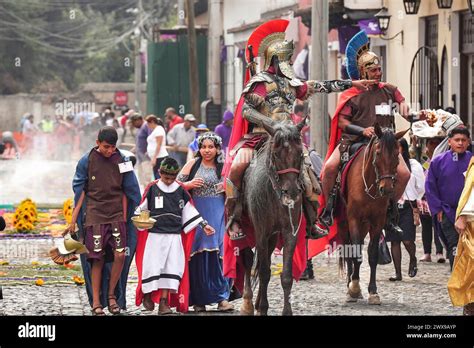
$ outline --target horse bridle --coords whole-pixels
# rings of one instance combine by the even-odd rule
[[[283,195],[287,193],[286,191],[282,189],[279,180],[279,176],[284,174],[293,173],[298,174],[297,186],[299,192],[303,192],[303,182],[301,170],[293,167],[286,168],[281,170],[277,170],[274,161],[274,153],[271,153],[268,160],[268,165],[271,174],[269,176],[273,189],[281,203],[288,207],[288,215],[290,223],[293,237],[295,237],[299,230],[302,220],[302,213],[300,216],[298,224],[296,228],[292,217],[292,211],[295,207],[295,203],[293,199],[290,199],[288,203],[285,204],[282,200]],[[300,157],[300,165],[303,158],[303,152]]]
[[[279,176],[284,174],[293,173],[298,174],[298,180],[297,185],[300,192],[302,191],[302,185],[301,170],[293,167],[286,168],[281,170],[277,170],[274,161],[274,155],[272,152],[268,162],[271,175],[269,176],[273,188],[278,197],[279,200],[281,200],[282,196],[287,192],[281,188],[280,180]],[[303,153],[300,158],[303,159]]]
[[[376,144],[379,138],[377,136],[373,136],[370,140],[364,152],[362,171],[362,176],[365,188],[365,191],[368,196],[373,199],[380,198],[384,197],[380,190],[379,185],[380,182],[385,179],[390,179],[394,186],[396,181],[396,174],[389,174],[380,176],[378,169],[376,165],[377,155],[377,151],[373,151],[372,165],[374,169],[376,177],[375,183],[378,189],[376,195],[374,196],[370,194],[370,189],[374,186],[373,184],[369,187],[368,187],[365,176],[365,171],[366,167],[365,164],[368,150]]]

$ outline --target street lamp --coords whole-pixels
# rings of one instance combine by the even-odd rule
[[[379,28],[382,33],[383,34],[379,37],[383,40],[389,41],[397,37],[397,36],[401,35],[401,43],[403,46],[403,40],[404,36],[403,30],[399,32],[392,37],[390,38],[384,37],[385,34],[388,30],[390,22],[391,15],[389,13],[387,8],[383,7],[378,13],[374,15],[377,19]]]
[[[388,9],[384,7],[374,16],[377,18],[379,29],[384,33],[387,31],[389,26],[390,22],[391,15],[388,13]]]
[[[404,5],[406,14],[409,15],[413,15],[417,14],[420,6],[421,0],[403,0]]]
[[[474,0],[467,0],[467,1],[471,15],[472,14],[474,13]]]
[[[441,9],[450,9],[452,6],[453,0],[437,0],[438,8]]]

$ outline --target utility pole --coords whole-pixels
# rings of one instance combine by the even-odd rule
[[[135,85],[134,89],[135,103],[134,107],[135,111],[142,113],[141,112],[141,86],[142,68],[140,51],[141,47],[141,31],[139,27],[141,25],[143,8],[142,5],[142,0],[139,0],[138,5],[137,30],[136,28],[135,33],[136,37],[135,46],[135,58],[134,71]]]
[[[328,49],[328,44],[327,39],[328,33],[329,9],[328,0],[312,0],[311,38],[311,68],[310,79],[319,81],[327,79]],[[311,120],[310,124],[311,144],[314,149],[324,158],[327,151],[327,145],[326,141],[328,134],[328,130],[325,126],[325,120],[328,116],[327,94],[316,93],[311,99]]]
[[[214,104],[221,104],[221,92],[220,77],[221,79],[220,70],[221,67],[220,62],[220,48],[221,50],[220,40],[223,28],[221,10],[222,0],[209,0],[209,21],[208,28],[209,26],[208,39],[208,87],[207,94],[208,98],[212,100]]]
[[[191,102],[191,111],[198,120],[200,120],[200,104],[199,97],[200,93],[199,88],[199,79],[197,65],[197,54],[196,35],[194,19],[194,0],[187,0],[186,3],[187,7],[188,31],[188,48],[189,70],[189,86]]]

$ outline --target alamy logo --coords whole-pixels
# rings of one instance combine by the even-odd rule
[[[37,325],[27,323],[18,327],[18,337],[23,338],[48,338],[48,341],[55,341],[55,325]]]

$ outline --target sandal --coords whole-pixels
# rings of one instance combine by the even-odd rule
[[[206,312],[206,307],[204,306],[199,305],[195,305],[193,306],[194,312],[198,313],[202,312]]]
[[[112,304],[111,306],[110,302],[108,306],[108,310],[111,314],[115,315],[120,314],[121,310],[119,306],[116,301],[116,296],[114,295],[109,295],[108,297],[109,303],[111,299],[114,300],[115,300],[115,304]]]
[[[99,306],[93,307],[91,310],[92,315],[95,316],[106,316],[105,311],[104,313],[103,308],[100,304]],[[96,311],[99,309],[100,309],[100,311]]]
[[[145,294],[143,300],[143,304],[146,310],[151,311],[153,311],[155,308],[155,303],[152,301],[151,297],[151,293],[149,294]]]
[[[222,300],[218,305],[217,310],[221,312],[233,311],[234,310],[234,306],[229,302],[226,300]]]

